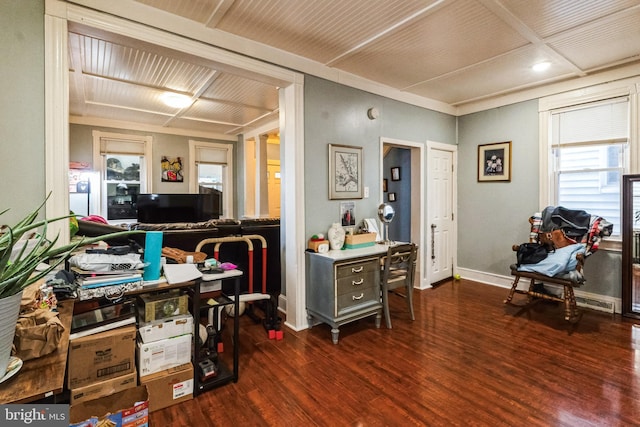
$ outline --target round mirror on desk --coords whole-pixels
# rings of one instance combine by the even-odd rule
[[[378,208],[378,216],[384,225],[385,230],[384,233],[384,239],[378,243],[390,245],[394,243],[389,239],[389,224],[393,219],[395,215],[395,210],[391,205],[386,203],[381,203]]]

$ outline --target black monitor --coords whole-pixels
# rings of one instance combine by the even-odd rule
[[[184,222],[201,222],[219,218],[221,214],[221,192],[217,192],[218,194],[212,192],[208,194],[140,194],[137,197],[137,221],[143,223],[161,223]]]

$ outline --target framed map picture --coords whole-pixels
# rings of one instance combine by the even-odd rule
[[[363,198],[362,185],[362,166],[363,162],[362,155],[362,147],[347,146],[343,145],[329,144],[329,199],[359,199]]]

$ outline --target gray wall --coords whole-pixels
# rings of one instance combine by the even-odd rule
[[[3,0],[0,15],[0,26],[3,35],[0,41],[0,94],[0,157],[2,161],[0,176],[2,187],[0,194],[0,210],[11,209],[0,217],[2,223],[13,224],[41,204],[45,197],[44,122],[44,0]]]
[[[515,262],[515,254],[511,249],[511,245],[528,241],[529,224],[527,219],[534,213],[545,206],[539,207],[539,161],[538,100],[533,100],[459,117],[458,216],[458,267],[506,276],[510,275],[509,265]],[[600,250],[590,257],[585,266],[586,285],[580,289],[587,292],[616,297],[621,297],[621,258],[619,253]],[[477,145],[512,140],[512,182],[477,182]]]
[[[384,137],[423,143],[429,140],[452,144],[456,143],[456,117],[406,104],[311,76],[305,76],[304,100],[305,164],[305,202],[306,236],[326,232],[331,224],[340,220],[340,201],[328,199],[328,144],[341,144],[363,147],[364,185],[370,188],[370,198],[355,200],[355,210],[356,222],[368,217],[377,217],[377,208],[380,203],[381,182],[380,159],[380,138]],[[371,120],[367,117],[367,109],[375,106],[380,112],[379,119]]]

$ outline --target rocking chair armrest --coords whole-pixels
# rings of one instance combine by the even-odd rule
[[[577,264],[576,266],[576,270],[581,273],[584,265],[585,258],[584,253],[579,253],[577,254],[576,255]]]

